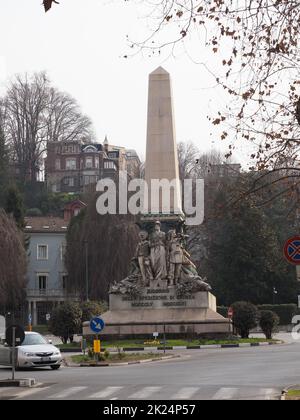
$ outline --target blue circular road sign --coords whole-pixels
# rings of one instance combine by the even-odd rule
[[[105,325],[104,320],[98,317],[94,317],[90,322],[90,328],[93,332],[98,333],[99,333],[104,329]]]

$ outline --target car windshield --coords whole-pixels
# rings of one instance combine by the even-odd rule
[[[36,345],[47,344],[47,342],[45,339],[45,338],[38,334],[26,334],[25,336],[25,340],[23,341],[22,346],[31,345]]]

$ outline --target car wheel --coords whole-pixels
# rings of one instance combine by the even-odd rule
[[[58,370],[59,369],[61,365],[52,365],[54,366],[50,366],[52,370]]]

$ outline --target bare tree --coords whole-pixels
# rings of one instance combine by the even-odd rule
[[[46,141],[73,141],[80,140],[89,141],[91,138],[91,122],[89,118],[81,113],[79,106],[74,99],[68,94],[64,92],[61,92],[55,88],[51,87],[48,93],[48,103],[45,118],[46,125],[45,134]]]
[[[23,235],[17,228],[15,223],[12,217],[8,217],[3,210],[0,210],[0,293],[0,308],[7,308],[11,309],[17,306],[21,302],[24,295],[26,284],[26,280],[25,276],[26,272],[27,258],[23,243]]]
[[[148,7],[147,22],[150,29],[149,36],[139,42],[134,41],[131,46],[159,54],[163,49],[175,54],[177,48],[183,47],[186,52],[192,37],[196,32],[200,44],[211,51],[216,59],[202,64],[215,79],[216,85],[224,89],[230,97],[225,109],[219,109],[215,116],[210,115],[211,123],[220,128],[220,138],[232,139],[227,155],[231,155],[237,140],[250,143],[255,146],[251,156],[255,168],[260,170],[273,169],[283,157],[289,157],[290,164],[295,167],[299,164],[300,128],[295,116],[296,106],[299,100],[300,71],[299,66],[299,37],[300,3],[296,0],[214,0],[210,1],[202,0],[150,0],[142,3]]]
[[[80,139],[89,139],[91,135],[91,123],[89,119],[81,114],[79,107],[75,100],[67,94],[63,93],[52,87],[45,72],[32,75],[16,76],[9,86],[6,95],[1,102],[1,117],[10,153],[11,160],[17,165],[21,180],[36,180],[46,148],[46,141],[68,141]]]

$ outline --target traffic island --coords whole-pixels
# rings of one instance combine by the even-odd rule
[[[158,354],[153,353],[143,354],[140,353],[136,354],[129,354],[121,353],[119,354],[110,354],[105,361],[96,361],[85,356],[72,356],[70,359],[72,360],[65,360],[66,366],[71,367],[78,367],[76,366],[85,367],[101,367],[114,366],[136,364],[166,360],[180,357],[180,355],[167,355],[169,354],[163,356]]]
[[[11,380],[13,379],[0,380],[0,387],[32,387],[36,385],[36,380],[33,378],[28,378],[24,379],[19,379]]]
[[[287,389],[283,390],[281,398],[281,400],[300,400],[300,386],[298,385],[293,385]]]

